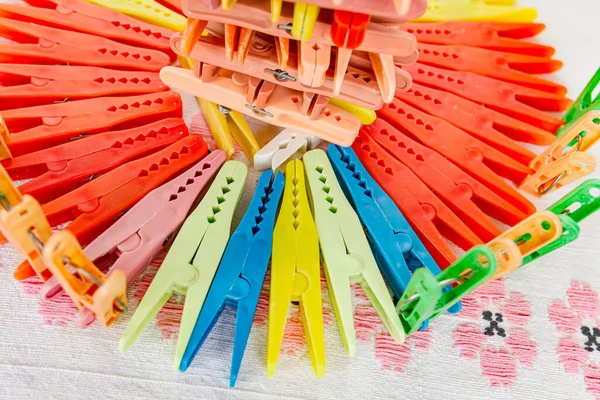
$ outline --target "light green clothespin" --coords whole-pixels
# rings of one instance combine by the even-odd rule
[[[185,301],[176,348],[174,367],[177,371],[195,324],[229,238],[232,219],[244,189],[248,169],[243,163],[236,161],[228,161],[223,166],[206,194],[196,209],[185,221],[160,268],[123,334],[119,344],[119,350],[123,352],[129,349],[141,333],[174,293],[185,295]]]
[[[321,150],[314,150],[306,153],[303,157],[311,201],[320,240],[322,256],[331,296],[344,344],[349,355],[354,356],[356,349],[356,334],[354,325],[351,284],[359,283],[389,332],[396,342],[402,343],[406,337],[385,282],[376,263],[359,218],[344,195],[325,152]]]

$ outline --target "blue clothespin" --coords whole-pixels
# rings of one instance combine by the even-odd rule
[[[237,310],[234,338],[230,384],[232,388],[235,384],[252,325],[263,282],[271,255],[274,224],[285,181],[282,174],[278,173],[274,176],[272,171],[268,170],[261,175],[258,181],[256,191],[242,220],[230,239],[197,320],[180,365],[180,370],[185,372],[211,331],[226,305]]]
[[[412,277],[412,273],[419,268],[424,266],[435,276],[442,272],[412,228],[393,201],[381,188],[369,174],[351,147],[342,147],[331,143],[327,152],[334,170],[347,197],[351,202],[365,228],[374,256],[388,283],[391,287],[397,299],[401,297],[408,285]],[[458,313],[462,307],[460,301],[448,310],[452,313]],[[426,321],[420,329],[426,329],[427,325]]]

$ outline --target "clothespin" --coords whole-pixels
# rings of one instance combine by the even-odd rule
[[[508,239],[516,244],[523,258],[552,242],[559,238],[562,231],[560,219],[553,213],[549,211],[541,211],[534,214],[497,237],[497,238],[490,242],[490,247],[499,240],[504,239]],[[516,263],[499,262],[498,268],[495,274],[490,280],[494,280],[499,278],[518,268],[522,264]]]
[[[356,348],[356,336],[353,318],[353,311],[350,284],[359,283],[393,339],[398,343],[403,343],[405,336],[386,285],[375,260],[359,219],[343,193],[325,153],[321,150],[312,150],[304,155],[303,159],[306,166],[306,174],[319,237],[321,250],[331,296],[345,348],[350,356],[354,356]]]
[[[552,205],[547,209],[559,217],[562,227],[562,232],[559,238],[534,252],[524,258],[523,265],[525,265],[572,242],[578,238],[580,231],[579,223],[600,209],[600,179],[591,179],[584,182],[564,197]]]
[[[322,377],[325,372],[325,359],[324,328],[322,312],[319,246],[318,233],[311,211],[308,199],[303,163],[299,160],[293,160],[286,165],[286,179],[281,208],[273,233],[273,248],[271,270],[266,365],[266,373],[270,378],[274,375],[283,338],[290,302],[297,302],[301,312],[306,341],[314,372],[317,377]]]
[[[592,110],[585,114],[575,123],[570,125],[569,129],[563,133],[561,137],[531,162],[530,166],[535,172],[521,183],[520,188],[539,197],[565,186],[593,172],[596,165],[596,159],[593,155],[585,153],[600,137],[600,110]]]
[[[600,110],[600,93],[597,91],[600,86],[600,67],[599,67],[577,99],[567,111],[563,117],[563,120],[566,125],[556,131],[556,136],[560,137],[570,128],[572,124],[576,123],[586,112],[594,110]]]
[[[3,61],[11,63],[87,65],[91,66],[110,67],[120,69],[156,71],[170,64],[170,56],[160,51],[126,45],[95,35],[70,31],[4,18],[0,18],[0,35],[8,39],[17,41],[17,44],[0,44],[0,53]]]
[[[30,179],[18,189],[24,194],[30,194],[40,202],[45,203],[61,196],[83,184],[88,180],[112,170],[127,162],[159,150],[178,141],[188,135],[188,130],[183,120],[176,118],[171,118],[146,125],[141,127],[95,135],[54,147],[7,160],[2,163],[11,177],[16,180]]]
[[[465,132],[446,121],[429,115],[409,106],[397,98],[390,104],[385,106],[377,113],[380,117],[397,129],[446,157],[514,206],[528,215],[536,211],[535,206],[513,187],[503,180],[497,174],[508,178],[518,183],[532,171],[528,168],[490,146],[474,138]]]
[[[236,308],[236,320],[230,381],[231,388],[235,385],[252,325],[261,290],[271,255],[273,236],[273,230],[280,200],[284,189],[284,178],[282,174],[268,171],[260,175],[255,193],[244,217],[231,237],[211,285],[189,341],[180,366],[181,372],[186,370],[200,349],[226,305]]]
[[[368,173],[352,149],[329,145],[327,152],[333,168],[341,184],[343,190],[359,217],[364,227],[376,261],[398,300],[407,288],[413,274],[421,268],[427,268],[433,275],[438,275],[441,271],[408,222],[390,198]],[[450,312],[455,313],[459,312],[461,308],[460,303],[452,307]],[[427,322],[424,322],[422,329],[427,328]]]
[[[401,67],[412,76],[414,82],[436,89],[455,94],[464,98],[483,105],[526,123],[548,131],[554,132],[563,125],[562,121],[548,112],[554,112],[565,111],[572,102],[565,97],[533,89],[469,72],[463,71],[453,71],[434,67],[417,62],[414,66]]]
[[[121,71],[94,67],[51,65],[0,64],[0,81],[3,85],[0,89],[0,110],[8,108],[12,109],[47,104],[66,99],[77,100],[104,96],[129,95],[138,95],[169,90],[167,86],[160,81],[158,73],[141,71]]]
[[[530,125],[497,111],[450,93],[434,89],[415,83],[407,92],[397,93],[397,97],[406,102],[437,117],[444,119],[503,152],[525,164],[531,161],[536,154],[517,144],[511,139],[541,145],[547,145],[553,143],[556,139],[552,133]]]
[[[377,116],[375,111],[364,107],[358,106],[352,103],[338,99],[334,98],[330,98],[329,104],[349,113],[354,115],[359,118],[359,119],[363,125],[368,125],[372,123],[376,120]]]
[[[427,249],[439,266],[443,269],[456,261],[456,257],[446,241],[444,236],[466,251],[476,245],[484,243],[481,239],[430,190],[411,170],[392,156],[371,137],[364,132],[361,132],[352,147],[368,171],[382,188],[392,199],[411,224]]]
[[[232,219],[244,189],[248,169],[242,162],[228,161],[223,165],[206,194],[198,206],[186,220],[176,237],[165,259],[124,332],[119,343],[119,350],[123,352],[131,347],[145,328],[173,294],[178,293],[186,296],[178,337],[173,367],[178,371],[189,340],[229,238]]]
[[[174,232],[181,226],[197,198],[205,187],[209,184],[225,161],[225,154],[218,150],[207,156],[191,168],[174,179],[152,191],[133,207],[122,217],[85,248],[85,254],[92,261],[108,255],[114,255],[116,259],[109,269],[108,276],[120,270],[126,275],[127,285],[131,284],[148,265]],[[49,279],[42,288],[42,297],[51,298],[59,294],[62,289],[56,279]],[[80,311],[77,326],[85,329],[94,322],[94,315],[86,308]]]
[[[526,23],[533,22],[537,17],[537,12],[535,8],[523,7],[514,6],[515,0],[502,1],[494,0],[429,0],[427,10],[423,16],[417,19],[419,21],[461,21],[459,20],[474,21],[503,22],[518,23]]]
[[[146,123],[150,121],[170,117],[182,118],[182,103],[180,95],[174,92],[161,92],[146,95],[123,97],[105,97],[16,109],[8,110],[1,112],[6,123],[12,134],[4,138],[14,157],[45,149],[78,138],[82,135],[87,135],[109,131],[114,127],[125,128],[138,125],[140,121]]]
[[[8,158],[12,158],[11,152],[6,143],[8,139],[9,133],[8,129],[1,114],[0,117],[0,160],[4,160]]]
[[[237,111],[271,124],[302,131],[340,145],[350,145],[360,127],[360,120],[353,115],[329,105],[326,97],[303,92],[299,92],[235,72],[231,77],[218,75],[214,77],[208,69],[204,69],[199,80],[192,71],[167,66],[161,70],[160,76],[162,81],[169,86],[200,97],[229,109]]]
[[[369,0],[289,0],[294,3],[302,2],[323,8],[353,12],[362,12],[367,13],[373,17],[378,21],[393,22],[403,22],[414,19],[422,14],[425,10],[425,3],[421,0],[380,0],[375,3]],[[281,1],[272,0],[271,6],[273,11],[273,3],[280,3],[275,5],[275,8],[281,8]],[[279,19],[274,19],[275,23]]]
[[[252,49],[247,52],[243,64],[229,62],[223,53],[224,43],[223,39],[208,37],[196,42],[189,56],[195,61],[197,77],[200,77],[205,68],[210,68],[212,76],[216,74],[215,67],[222,68],[265,80],[265,81],[299,91],[305,91],[309,85],[311,93],[329,97],[334,97],[371,109],[380,109],[384,101],[374,74],[352,67],[346,67],[341,70],[345,84],[336,89],[336,83],[334,73],[330,68],[329,56],[331,52],[328,48],[324,57],[319,57],[326,49],[318,47],[315,51],[310,43],[306,51],[299,51],[298,57],[293,57],[291,61],[299,67],[288,65],[282,69],[274,49],[257,51]],[[174,50],[178,55],[183,55],[183,36],[176,34],[172,41]],[[318,83],[312,84],[318,78]],[[312,59],[312,63],[307,59]]]
[[[178,32],[183,31],[186,23],[186,18],[166,7],[154,0],[87,0],[94,4],[108,8],[146,22],[150,24],[166,28]]]
[[[484,283],[496,272],[497,266],[496,258],[492,250],[488,247],[480,245],[474,247],[463,255],[460,259],[436,276],[423,267],[415,271],[407,290],[397,304],[396,309],[406,334],[409,335],[421,326],[422,322],[428,318],[432,320],[436,318]],[[443,292],[441,288],[448,288]]]
[[[473,72],[485,76],[531,88],[559,95],[565,95],[567,91],[565,87],[554,82],[535,76],[535,74],[548,74],[558,70],[564,65],[560,61],[548,58],[506,53],[479,48],[456,45],[438,45],[419,43],[419,62],[437,67],[453,70]]]
[[[435,151],[415,141],[383,120],[379,119],[372,125],[363,127],[362,131],[368,134],[383,148],[410,169],[472,229],[477,235],[485,240],[491,240],[502,232],[486,215],[487,214],[504,223],[511,225],[518,223],[528,216],[525,213],[475,179]]]
[[[148,24],[127,16],[121,13],[80,0],[49,0],[45,1],[29,0],[30,5],[26,6],[15,4],[0,4],[0,16],[43,25],[101,36],[125,44],[158,50],[173,56],[169,43],[172,31],[154,25]]]
[[[288,161],[294,160],[302,157],[306,151],[313,149],[321,143],[320,139],[302,132],[287,128],[282,131],[277,135],[254,155],[254,167],[260,171],[270,169],[274,171],[280,171],[284,172]]]
[[[409,23],[401,28],[416,36],[418,42],[442,45],[464,45],[509,53],[513,53],[550,58],[555,54],[555,48],[530,41],[523,40],[537,35],[545,29],[545,25],[537,23],[503,23],[452,21],[432,23]]]
[[[314,27],[320,12],[320,7],[302,2],[296,2],[294,5],[293,20],[290,32],[294,39],[301,41],[307,41],[311,39]]]

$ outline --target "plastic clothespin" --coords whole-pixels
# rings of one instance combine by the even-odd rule
[[[463,45],[482,48],[497,51],[549,58],[555,54],[555,48],[530,41],[524,40],[535,36],[542,32],[545,28],[545,24],[533,23],[500,23],[461,21],[448,21],[433,23],[409,23],[401,28],[415,36],[419,42],[443,45]]]
[[[334,98],[330,98],[329,104],[349,113],[354,115],[359,118],[359,119],[363,125],[368,125],[372,123],[376,120],[377,116],[375,111],[364,107],[358,106],[352,103],[338,99]]]
[[[159,26],[175,31],[180,32],[184,30],[186,19],[185,17],[175,12],[156,1],[152,0],[87,0],[93,3],[114,10],[141,20],[151,24]]]
[[[563,117],[563,121],[567,124],[556,131],[556,137],[561,137],[571,126],[581,119],[586,112],[596,110],[600,110],[600,92],[597,91],[600,86],[600,67],[599,67],[577,99],[567,111]]]
[[[529,215],[536,211],[535,206],[514,188],[498,176],[498,174],[519,183],[531,172],[530,168],[521,164],[490,146],[478,140],[445,120],[431,116],[412,107],[396,98],[391,104],[385,106],[377,113],[380,117],[397,129],[421,143],[438,152],[456,164],[482,183],[523,212]]]
[[[570,128],[562,133],[561,137],[552,144],[542,153],[531,162],[530,166],[535,172],[525,179],[519,187],[527,192],[540,197],[569,184],[593,172],[596,166],[596,159],[593,155],[585,153],[600,137],[600,110],[591,110],[585,114],[575,123],[570,125]]]
[[[192,71],[171,67],[162,68],[160,76],[163,82],[169,86],[200,97],[229,109],[257,118],[262,121],[287,128],[297,129],[337,144],[346,145],[351,144],[360,127],[360,120],[353,115],[332,106],[328,105],[328,99],[322,96],[299,92],[235,72],[232,77],[219,76],[209,76],[210,72],[203,73],[199,80]]]
[[[373,17],[376,21],[383,22],[391,22],[402,23],[420,16],[425,10],[425,2],[421,0],[381,0],[374,2],[367,0],[290,0],[290,2],[296,3],[301,2],[333,10],[339,10],[351,12],[358,12],[367,13]]]
[[[396,309],[407,336],[421,326],[423,320],[428,319],[433,320],[457,303],[464,297],[486,282],[488,278],[496,272],[497,266],[496,258],[492,250],[488,247],[479,245],[466,252],[462,257],[435,277],[426,268],[420,268],[415,272],[407,290],[397,304]],[[441,288],[448,288],[443,292]]]
[[[209,290],[189,341],[180,366],[181,372],[187,369],[211,331],[225,306],[228,305],[236,309],[236,319],[230,380],[231,388],[235,385],[252,325],[261,290],[271,255],[273,236],[273,230],[280,200],[284,189],[284,178],[282,174],[268,171],[260,175],[255,193],[244,217],[231,237]]]
[[[232,219],[244,189],[248,169],[243,163],[235,161],[227,161],[220,170],[208,191],[198,206],[185,221],[160,268],[124,332],[119,345],[119,350],[123,352],[129,349],[154,317],[175,292],[186,296],[178,337],[173,368],[179,370],[184,353],[210,287],[229,238]]]
[[[554,134],[523,122],[497,111],[450,93],[434,89],[416,83],[406,92],[395,95],[406,102],[437,117],[444,119],[503,152],[527,165],[536,154],[514,142],[518,141],[543,145],[549,145],[556,140]]]
[[[182,101],[179,94],[169,91],[137,96],[123,97],[106,97],[2,111],[2,115],[11,133],[5,140],[13,155],[18,156],[58,145],[82,136],[109,131],[114,127],[125,128],[169,117],[182,118]]]
[[[95,135],[54,147],[3,161],[2,164],[12,178],[16,180],[30,180],[20,186],[19,190],[24,194],[30,194],[42,203],[55,199],[82,185],[88,180],[112,170],[127,162],[159,150],[178,141],[188,135],[188,130],[183,120],[176,118],[171,118],[146,125],[141,127]]]
[[[270,378],[274,375],[282,343],[290,302],[297,302],[300,309],[307,344],[314,372],[317,377],[322,377],[325,372],[325,351],[321,291],[319,244],[317,228],[313,219],[308,198],[303,163],[299,160],[293,160],[286,165],[286,180],[281,207],[273,233],[273,248],[271,268],[266,365],[266,373]]]
[[[529,88],[476,74],[471,72],[459,71],[452,71],[445,69],[433,67],[422,63],[417,63],[411,66],[402,67],[406,72],[410,73],[414,81],[420,84],[457,95],[480,104],[531,125],[548,131],[554,132],[563,125],[563,121],[549,113],[564,111],[572,104],[571,100],[558,95]]]
[[[444,236],[465,250],[484,242],[456,215],[406,166],[397,160],[366,133],[361,132],[352,147],[371,175],[394,202],[409,221],[434,259],[443,270],[455,261],[456,257],[446,241]]]
[[[363,127],[362,131],[368,134],[383,148],[410,169],[446,203],[477,235],[485,240],[491,240],[502,232],[486,215],[487,214],[504,223],[511,225],[517,224],[528,216],[502,197],[491,190],[435,151],[413,140],[380,118],[372,125]]]
[[[350,284],[359,283],[393,339],[398,343],[403,343],[405,336],[384,280],[380,272],[358,217],[345,197],[326,154],[321,150],[313,150],[306,153],[303,158],[306,168],[306,174],[314,212],[328,284],[345,348],[350,356],[354,356],[356,349],[356,335],[353,318],[352,293]]]
[[[423,16],[417,19],[419,21],[455,21],[460,20],[498,22],[523,23],[533,22],[537,17],[537,12],[535,8],[523,7],[514,6],[515,0],[500,1],[496,0],[428,0],[427,10]]]
[[[53,27],[96,35],[108,38],[125,44],[158,50],[172,55],[169,43],[172,31],[154,25],[148,24],[127,16],[121,13],[80,0],[28,0],[29,6],[13,4],[0,4],[0,17],[8,17],[27,22],[32,22]]]
[[[120,71],[102,68],[81,66],[5,64],[0,64],[0,81],[3,85],[0,89],[0,110],[20,108],[46,104],[66,99],[77,100],[106,96],[138,95],[169,90],[167,86],[160,81],[158,73],[141,71]]]
[[[0,35],[8,39],[17,41],[17,44],[0,44],[0,56],[3,62],[33,64],[61,64],[109,67],[120,69],[156,71],[170,64],[170,57],[161,51],[131,46],[120,43],[95,35],[64,30],[6,18],[0,18]]]
[[[419,62],[437,67],[453,70],[473,72],[485,76],[543,91],[560,95],[565,95],[567,90],[564,86],[536,76],[536,74],[548,74],[558,70],[563,66],[562,62],[553,59],[506,53],[479,48],[456,45],[438,45],[419,43]]]
[[[367,236],[376,260],[395,296],[399,299],[407,289],[412,275],[421,268],[425,266],[434,276],[442,272],[412,228],[393,201],[381,188],[369,174],[351,148],[343,148],[339,146],[329,145],[327,153],[345,194],[353,206],[366,230]],[[456,304],[449,312],[456,313],[460,311],[462,305]],[[427,328],[427,323],[423,321],[422,329]]]
[[[254,155],[254,167],[260,171],[270,169],[277,171],[285,172],[287,162],[302,157],[306,151],[313,149],[321,143],[320,139],[302,132],[287,128],[282,131],[277,135]]]
[[[320,9],[319,7],[303,2],[295,2],[294,7],[293,18],[291,30],[290,32],[294,39],[301,41],[307,41],[311,39],[316,22],[319,15]]]
[[[148,265],[159,251],[169,241],[169,237],[181,226],[202,190],[208,186],[225,160],[225,154],[217,149],[187,171],[149,193],[122,217],[85,248],[85,254],[91,260],[114,254],[118,255],[114,263],[110,266],[108,277],[117,270],[125,273],[128,285],[130,285]],[[51,279],[42,287],[42,295],[46,298],[51,298],[63,291],[56,279]],[[77,326],[85,329],[94,322],[94,314],[85,308],[80,311]]]
[[[490,247],[499,240],[503,239],[507,239],[514,242],[517,246],[523,258],[552,242],[559,238],[562,231],[560,219],[553,213],[549,211],[539,211],[505,232],[489,243]],[[495,280],[509,273],[518,268],[522,264],[500,262],[496,274],[489,280]]]
[[[8,141],[9,131],[1,114],[0,116],[0,160],[4,160],[8,158],[12,158],[12,154],[6,143]]]

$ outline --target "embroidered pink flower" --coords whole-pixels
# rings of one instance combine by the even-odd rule
[[[597,362],[600,351],[600,304],[597,292],[592,289],[589,284],[576,281],[572,281],[571,286],[567,291],[567,300],[554,300],[548,309],[550,321],[554,323],[558,332],[564,336],[558,342],[557,352],[560,362],[567,373],[583,375],[587,391],[600,400],[600,367]]]
[[[504,280],[496,280],[481,287],[471,295],[464,298],[462,302],[463,306],[459,316],[472,320],[473,323],[460,324],[453,335],[455,347],[459,350],[461,357],[468,359],[475,359],[479,358],[483,374],[494,387],[503,386],[510,387],[517,380],[517,371],[519,364],[526,368],[532,368],[537,356],[537,345],[532,341],[528,332],[524,329],[531,318],[531,310],[530,305],[520,293],[505,294]]]

